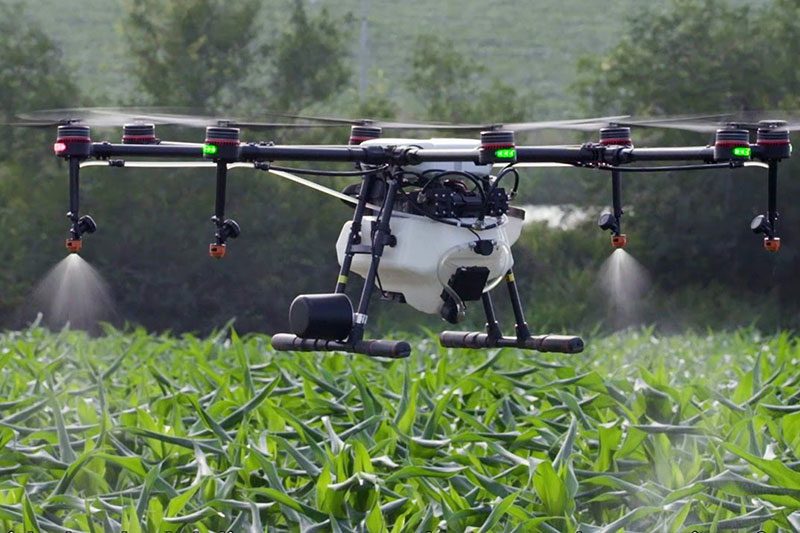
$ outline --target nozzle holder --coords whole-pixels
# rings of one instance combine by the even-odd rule
[[[238,128],[226,127],[206,127],[205,145],[203,151],[204,158],[219,161],[235,161],[238,159],[240,150],[240,131]]]
[[[714,159],[717,161],[723,161],[744,160],[749,159],[749,149],[747,158],[736,154],[736,148],[750,148],[749,139],[750,132],[746,129],[725,128],[717,130],[715,138],[714,153]]]
[[[599,217],[597,223],[601,230],[609,230],[615,235],[619,235],[619,222],[617,218],[611,213],[602,213]]]
[[[53,147],[56,156],[67,158],[71,157],[86,158],[91,154],[91,145],[90,128],[87,126],[70,124],[66,125],[58,126],[57,133],[57,138]]]
[[[611,244],[614,249],[624,248],[627,244],[627,234],[620,234],[618,235],[612,235],[611,240]]]
[[[91,216],[85,215],[78,217],[76,213],[68,212],[66,216],[72,221],[72,225],[69,230],[70,236],[67,240],[67,248],[70,249],[70,246],[77,246],[77,250],[80,250],[81,235],[94,233],[97,229],[97,225]],[[70,241],[78,241],[77,245],[74,244],[70,245]]]
[[[760,214],[753,218],[750,225],[751,230],[756,234],[762,234],[769,238],[773,238],[774,229],[767,216],[762,214]]]
[[[75,225],[75,229],[79,237],[85,233],[93,234],[97,229],[97,225],[91,216],[87,215],[82,215],[77,221]]]
[[[212,216],[211,220],[217,227],[217,231],[214,236],[219,244],[223,244],[230,238],[236,239],[241,233],[240,227],[236,221],[232,219],[226,219],[221,222],[217,216]]]
[[[216,259],[220,259],[224,257],[226,253],[226,244],[210,243],[209,246],[209,256]]]
[[[765,237],[763,241],[763,245],[765,249],[770,252],[775,253],[779,251],[781,246],[781,239],[778,237],[769,238],[771,237]]]
[[[352,125],[348,145],[358,145],[365,141],[380,138],[382,132],[382,128],[376,126]]]
[[[786,122],[782,121],[760,121],[757,133],[757,139],[756,144],[759,148],[760,156],[765,159],[775,161],[791,157],[792,147],[790,140],[790,133],[786,126]]]
[[[137,122],[123,125],[123,129],[122,144],[157,144],[158,140],[155,135],[155,125],[151,123],[141,123]]]

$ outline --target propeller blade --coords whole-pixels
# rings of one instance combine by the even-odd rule
[[[78,123],[95,127],[120,127],[126,123],[145,122],[160,125],[175,125],[191,127],[225,126],[252,129],[303,129],[339,126],[324,124],[310,124],[279,122],[258,122],[242,121],[232,118],[225,118],[203,115],[189,115],[171,112],[170,108],[77,108],[44,110],[18,115],[25,122],[16,122],[11,125],[27,127],[49,127],[73,123]]]
[[[566,129],[571,126],[585,124],[605,124],[616,120],[620,120],[630,117],[626,115],[579,119],[510,123],[455,124],[440,122],[406,122],[382,120],[311,116],[304,115],[271,113],[275,116],[334,124],[364,126],[373,126],[390,129],[429,130],[458,131],[478,131],[496,129],[503,129],[517,131],[530,131],[540,129],[562,128]]]
[[[498,124],[504,129],[516,131],[529,131],[541,129],[568,129],[589,130],[599,129],[600,125],[604,125],[629,118],[629,115],[620,115],[616,116],[612,116],[592,118],[545,121]]]
[[[464,130],[477,131],[481,129],[486,129],[487,126],[482,124],[456,124],[437,122],[403,122],[375,119],[354,119],[348,118],[315,116],[268,112],[269,115],[285,118],[289,118],[301,120],[313,121],[326,124],[362,126],[374,126],[389,129],[407,129],[430,130],[449,130],[453,131]]]
[[[695,115],[646,119],[632,122],[631,125],[642,127],[649,127],[681,130],[702,133],[714,133],[718,129],[729,127],[752,130],[757,130],[760,126],[759,121],[766,120],[780,122],[786,122],[780,128],[795,131],[800,130],[800,116],[794,113],[775,111],[749,111],[747,112],[714,114],[710,115]]]

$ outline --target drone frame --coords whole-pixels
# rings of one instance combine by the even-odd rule
[[[123,138],[123,143],[92,142],[88,126],[70,123],[59,126],[54,150],[56,155],[68,161],[70,181],[70,235],[66,246],[71,253],[80,250],[82,235],[97,229],[91,217],[79,215],[79,174],[82,163],[90,159],[105,161],[111,167],[124,167],[128,157],[203,160],[216,166],[217,185],[214,221],[216,226],[215,241],[210,247],[210,256],[219,258],[224,255],[226,239],[238,237],[239,225],[223,216],[228,166],[252,165],[255,169],[268,170],[275,161],[350,162],[361,166],[362,171],[350,173],[361,176],[362,181],[357,198],[346,248],[333,293],[327,296],[332,306],[344,301],[353,258],[356,254],[369,254],[371,258],[358,304],[348,321],[332,335],[277,334],[272,337],[273,349],[293,351],[339,351],[389,358],[407,357],[412,349],[406,341],[370,340],[364,338],[369,306],[384,249],[392,245],[391,222],[395,200],[403,178],[392,170],[429,162],[467,162],[482,165],[561,165],[611,171],[613,213],[602,215],[598,225],[612,233],[612,247],[624,247],[628,240],[621,230],[621,173],[718,169],[737,169],[752,166],[765,167],[768,172],[768,214],[756,216],[751,225],[753,231],[764,235],[764,247],[773,253],[781,247],[777,233],[777,187],[779,162],[791,156],[790,132],[778,122],[763,122],[759,126],[756,142],[751,144],[749,129],[719,128],[713,145],[701,146],[638,148],[631,143],[630,128],[616,125],[601,129],[600,141],[574,146],[515,146],[513,131],[482,131],[479,149],[436,149],[407,145],[360,145],[361,141],[379,136],[380,128],[352,126],[351,144],[338,146],[280,145],[264,142],[241,143],[238,128],[220,126],[207,128],[204,143],[172,143],[156,140],[153,126]],[[514,272],[510,268],[504,276],[515,319],[515,336],[503,336],[489,292],[482,292],[481,299],[486,319],[486,332],[442,332],[439,340],[444,347],[475,348],[512,347],[548,352],[579,353],[585,345],[579,336],[532,335],[526,322]],[[378,179],[385,182],[386,189],[373,226],[375,232],[370,245],[361,244],[360,233],[363,217],[373,206],[369,204],[370,193]],[[634,163],[664,163],[674,164],[651,166],[626,166]]]

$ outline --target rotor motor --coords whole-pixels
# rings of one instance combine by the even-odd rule
[[[633,146],[630,127],[610,126],[612,127],[601,128],[599,142],[602,145],[607,146],[612,145],[629,147]]]
[[[761,121],[757,130],[757,139],[756,143],[760,150],[762,156],[766,159],[775,161],[788,158],[791,156],[792,147],[790,141],[790,133],[786,126],[786,122],[782,121]]]
[[[56,142],[53,147],[56,155],[65,158],[69,157],[86,158],[90,155],[91,149],[91,142],[90,129],[88,126],[76,124],[58,125]]]
[[[229,127],[207,127],[203,152],[204,157],[215,160],[230,161],[235,161],[238,159],[240,147],[240,129]]]
[[[368,126],[352,125],[350,135],[348,142],[349,145],[360,145],[362,142],[380,138],[382,133],[382,128],[375,126]]]
[[[724,128],[717,130],[715,138],[714,151],[714,159],[717,161],[731,161],[739,159],[750,159],[750,132],[746,129]]]
[[[123,131],[122,144],[157,144],[158,140],[155,135],[155,125],[151,123],[131,123],[123,125]]]

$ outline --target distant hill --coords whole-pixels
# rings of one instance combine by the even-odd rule
[[[489,73],[517,86],[522,94],[531,92],[539,98],[546,115],[576,114],[579,106],[569,88],[576,75],[576,62],[579,57],[595,53],[599,55],[615,44],[629,14],[643,4],[634,0],[599,2],[588,0],[434,0],[309,0],[310,10],[325,8],[340,18],[350,34],[354,73],[353,88],[359,85],[359,58],[363,59],[368,79],[381,71],[393,95],[406,104],[402,80],[407,70],[408,46],[421,35],[440,33],[453,40],[458,48],[486,67]],[[80,85],[99,102],[120,103],[129,100],[132,84],[121,28],[124,23],[124,0],[39,0],[28,4],[28,15],[36,19],[63,48],[65,60],[76,68],[81,76]],[[289,18],[294,0],[265,0],[261,15],[264,41],[272,39]],[[367,22],[366,47],[362,39],[361,28],[364,17]],[[652,0],[666,6],[667,0]]]

